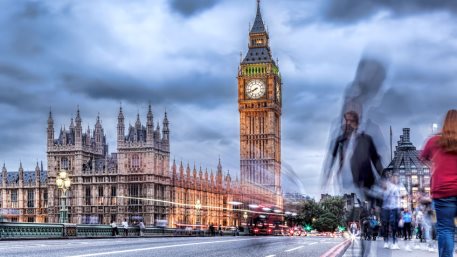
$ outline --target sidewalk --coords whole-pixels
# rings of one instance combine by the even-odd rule
[[[363,241],[370,246],[370,253],[369,257],[436,257],[438,256],[436,240],[435,243],[435,247],[432,251],[428,251],[426,243],[421,243],[417,240],[406,241],[400,240],[398,242],[400,249],[398,250],[385,249],[383,246],[384,242],[382,238],[375,241]],[[361,257],[360,244],[360,240],[356,239],[349,247],[344,254],[343,257]],[[406,250],[406,242],[408,242],[411,250],[409,251]]]

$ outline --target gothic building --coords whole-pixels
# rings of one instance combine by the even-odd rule
[[[260,4],[258,0],[256,17],[249,34],[248,52],[240,64],[238,74],[238,104],[240,116],[240,163],[241,195],[235,196],[242,202],[247,202],[282,209],[283,205],[281,183],[281,117],[282,101],[281,92],[282,88],[281,77],[277,63],[273,58],[269,44],[269,35],[266,29],[261,15]]]
[[[416,195],[418,191],[425,191],[426,195],[430,193],[430,179],[431,175],[430,171],[430,167],[419,160],[420,152],[412,143],[410,140],[410,128],[404,128],[396,147],[395,148],[394,157],[388,166],[384,170],[385,176],[398,175],[400,180],[400,183],[404,185],[410,197],[402,201],[402,206],[410,208],[416,206]]]
[[[14,221],[27,222],[58,222],[63,199],[68,209],[69,222],[106,224],[114,220],[119,222],[125,218],[132,221],[142,219],[148,225],[166,220],[171,227],[187,224],[202,224],[241,225],[241,208],[246,209],[248,204],[256,204],[276,211],[283,209],[281,182],[281,77],[277,63],[273,60],[269,44],[269,35],[262,20],[259,1],[257,1],[257,13],[249,37],[249,50],[240,64],[238,74],[238,95],[240,118],[240,181],[232,181],[231,176],[223,173],[220,158],[215,172],[182,164],[170,163],[170,133],[168,117],[165,112],[162,122],[155,121],[150,105],[146,117],[146,122],[142,123],[139,113],[134,124],[126,127],[124,114],[121,106],[117,121],[117,151],[110,154],[101,120],[97,116],[94,128],[83,129],[79,107],[67,130],[64,126],[55,134],[54,121],[51,111],[47,123],[47,170],[37,164],[35,171],[24,171],[21,164],[18,172],[7,172],[5,164],[1,173],[0,202],[3,214]],[[62,191],[56,187],[56,177],[61,170],[66,170],[71,180],[71,186],[62,200]],[[246,205],[235,206],[237,201]]]
[[[170,222],[174,224],[195,224],[200,225],[211,224],[220,224],[224,226],[231,225],[237,225],[236,213],[234,213],[232,204],[233,200],[233,194],[238,188],[238,184],[231,181],[230,174],[223,175],[220,159],[215,176],[212,169],[209,174],[207,168],[203,174],[201,166],[198,171],[194,165],[192,172],[188,163],[184,172],[184,167],[181,162],[178,168],[174,160],[172,167],[173,198],[176,204],[172,211],[171,220]],[[201,204],[201,209],[196,208],[197,203]]]
[[[47,133],[47,153],[48,167],[46,171],[37,164],[35,171],[24,171],[21,163],[18,172],[8,172],[4,164],[1,175],[2,183],[0,194],[2,213],[13,221],[28,222],[48,222],[55,223],[59,221],[62,191],[56,187],[56,177],[61,170],[68,171],[72,184],[67,193],[66,203],[70,223],[85,223],[108,224],[113,220],[120,221],[126,218],[132,221],[143,219],[146,224],[154,224],[159,220],[167,220],[169,227],[182,224],[209,224],[233,225],[231,218],[231,175],[224,176],[220,159],[217,168],[216,175],[205,170],[205,176],[200,168],[198,176],[195,167],[191,173],[188,164],[185,175],[182,162],[179,169],[174,161],[170,171],[170,138],[169,121],[165,112],[161,130],[159,121],[155,127],[150,105],[146,117],[146,125],[142,124],[139,113],[134,124],[129,126],[125,132],[124,115],[121,107],[119,111],[117,127],[117,153],[108,154],[108,147],[99,116],[92,131],[88,127],[85,133],[82,129],[82,120],[78,108],[75,119],[71,119],[68,129],[62,127],[55,139],[53,116],[49,113]],[[195,208],[197,201],[202,204],[198,214]]]
[[[20,162],[18,171],[14,172],[8,172],[5,163],[3,166],[1,174],[0,201],[0,216],[9,217],[12,221],[35,222],[47,222],[48,193],[46,181],[47,181],[47,173],[43,169],[42,164],[41,166],[37,163],[35,170],[25,172]]]

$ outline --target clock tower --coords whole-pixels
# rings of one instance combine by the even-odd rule
[[[262,19],[260,7],[260,0],[257,0],[257,11],[254,23],[249,33],[248,52],[240,64],[238,74],[238,104],[240,116],[240,171],[243,200],[251,203],[274,206],[282,208],[281,173],[281,91],[282,87],[281,78],[277,64],[272,57],[269,42],[269,36]]]

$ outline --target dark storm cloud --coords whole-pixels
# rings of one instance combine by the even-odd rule
[[[323,18],[332,22],[345,23],[357,22],[371,17],[380,11],[388,11],[394,16],[400,16],[424,13],[429,13],[435,11],[442,11],[446,12],[457,13],[457,2],[453,0],[400,0],[402,1],[394,0],[327,0],[322,3],[322,14]]]
[[[325,138],[328,128],[329,118],[333,114],[331,110],[336,107],[341,97],[341,90],[336,86],[329,84],[316,85],[311,82],[304,82],[297,80],[288,81],[287,88],[284,88],[284,99],[287,99],[283,104],[283,117],[288,123],[283,122],[283,140],[291,144],[299,146],[307,145],[310,148],[319,147]],[[311,130],[325,131],[326,133],[322,134],[310,133]]]
[[[44,15],[49,14],[48,9],[39,1],[32,1],[34,2],[29,1],[24,4],[24,8],[18,13],[18,17],[23,17],[29,19],[35,19],[39,17]]]
[[[66,7],[60,8],[56,8],[50,11],[49,3],[38,1],[26,1],[18,5],[16,1],[5,1],[0,6],[5,12],[4,16],[5,20],[1,22],[4,29],[2,32],[4,36],[0,40],[0,45],[4,45],[1,50],[5,51],[6,56],[14,55],[15,56],[29,59],[43,57],[44,51],[57,50],[62,44],[68,44],[69,32],[65,26],[61,26],[61,22],[64,15],[68,14]],[[36,59],[40,61],[48,61],[49,55],[44,59]]]
[[[236,89],[229,86],[230,82],[228,79],[223,79],[207,74],[193,74],[177,79],[172,79],[165,81],[151,81],[147,82],[113,73],[108,73],[98,77],[88,77],[87,74],[67,74],[62,76],[62,85],[70,90],[70,91],[84,95],[93,99],[101,99],[124,100],[134,103],[151,101],[157,104],[161,104],[169,102],[178,102],[183,104],[187,104],[191,103],[208,107],[220,104],[229,101],[229,99],[236,96]]]
[[[25,70],[17,66],[5,63],[0,63],[0,78],[7,78],[13,80],[17,80],[23,82],[39,82],[40,78],[36,75]]]
[[[424,88],[421,90],[424,94],[416,93],[412,93],[411,91],[403,89],[389,89],[385,94],[379,107],[385,115],[384,122],[388,122],[389,120],[396,119],[406,121],[420,117],[424,120],[431,120],[445,112],[448,109],[456,105],[455,100],[457,96],[457,93],[452,92],[455,86],[450,86],[448,87],[440,87],[439,89],[433,90]]]
[[[223,131],[216,129],[218,128],[204,126],[206,127],[201,126],[199,130],[193,130],[186,134],[183,138],[191,138],[196,141],[201,142],[210,141],[214,141],[216,142],[220,140],[225,138]],[[230,142],[225,141],[222,143],[226,144]]]
[[[175,11],[179,13],[184,16],[192,16],[196,14],[211,8],[220,0],[171,0],[169,4],[173,11]]]
[[[30,145],[30,141],[28,137],[29,135],[35,136],[37,131],[34,125],[30,126],[31,122],[36,121],[43,117],[39,115],[34,114],[30,114],[26,115],[25,112],[20,115],[18,113],[14,108],[0,105],[0,109],[2,112],[2,119],[0,119],[0,161],[4,157],[5,153],[11,152],[15,152],[19,150],[27,149]],[[3,99],[0,99],[0,103],[3,103]],[[43,129],[44,134],[44,127],[39,127]],[[26,158],[25,154],[23,157]]]
[[[21,109],[28,109],[31,107],[29,101],[25,102],[24,99],[32,99],[33,95],[20,89],[19,87],[15,87],[15,88],[10,87],[8,88],[3,88],[4,92],[4,93],[0,94],[0,103],[5,104],[13,106],[18,107]]]

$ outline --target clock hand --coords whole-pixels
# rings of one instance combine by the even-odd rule
[[[250,90],[247,92],[250,93],[255,91],[259,88],[255,88]]]

